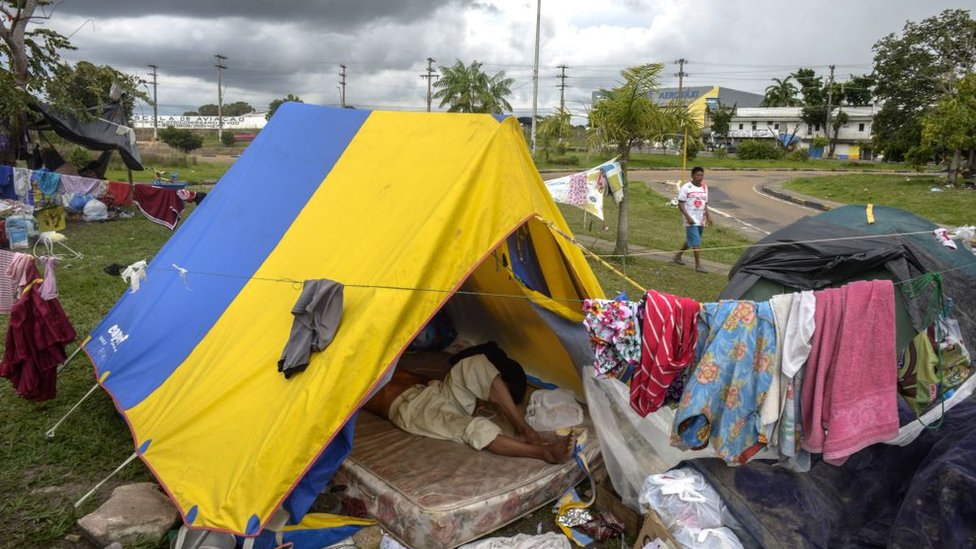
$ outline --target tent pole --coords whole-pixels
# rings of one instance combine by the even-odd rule
[[[81,350],[82,347],[79,345],[76,349],[63,363],[58,366],[57,371],[58,374],[68,365]]]
[[[58,422],[45,433],[48,439],[53,439],[55,436],[55,431],[67,418],[70,415],[100,386],[96,383]]]

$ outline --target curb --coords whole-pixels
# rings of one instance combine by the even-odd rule
[[[823,211],[829,211],[833,208],[822,203],[798,197],[788,193],[770,188],[767,184],[763,184],[759,186],[763,193],[784,200],[798,204],[807,207]]]

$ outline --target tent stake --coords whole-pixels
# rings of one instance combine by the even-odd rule
[[[63,363],[59,365],[57,369],[57,373],[60,374],[63,369],[68,365],[81,350],[80,344],[76,349]]]
[[[97,389],[99,385],[96,383],[59,421],[46,432],[46,437],[52,440],[55,436],[55,431],[67,418],[70,415]]]
[[[138,452],[134,452],[128,458],[111,473],[101,481],[87,493],[80,498],[74,505],[76,509],[87,499],[104,484],[109,480],[123,468],[134,460],[138,456]]]

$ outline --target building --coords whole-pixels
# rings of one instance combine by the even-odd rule
[[[681,88],[663,88],[651,93],[651,98],[657,104],[662,106],[683,101],[702,127],[707,127],[707,109],[717,107],[719,103],[725,106],[750,107],[758,107],[764,99],[764,95],[718,86],[693,86]],[[601,92],[593,92],[591,99],[594,104],[601,96]]]
[[[818,124],[811,128],[802,119],[802,107],[758,107],[756,108],[738,108],[730,123],[729,137],[733,143],[746,139],[778,139],[786,141],[793,137],[800,145],[811,149],[811,156],[815,157],[824,152],[811,147],[814,137],[827,137],[826,129]],[[863,107],[839,107],[832,110],[831,119],[835,119],[840,110],[847,114],[848,120],[838,131],[834,154],[836,158],[847,159],[870,159],[871,127],[876,110],[874,106]]]
[[[265,113],[251,113],[246,115],[236,116],[226,116],[220,117],[214,116],[186,115],[158,115],[158,128],[172,127],[182,129],[209,130],[216,130],[220,125],[220,119],[222,118],[222,126],[224,130],[260,130],[267,124]],[[133,115],[130,122],[134,128],[154,128],[154,116],[150,115]]]

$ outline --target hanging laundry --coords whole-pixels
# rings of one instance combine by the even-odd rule
[[[141,211],[150,221],[164,226],[171,230],[175,230],[180,218],[184,205],[173,189],[160,188],[149,185],[135,185],[133,192],[133,200]]]
[[[118,206],[126,206],[132,204],[132,199],[130,195],[131,187],[128,183],[109,181],[106,188],[106,194],[110,194],[112,198],[112,204]]]
[[[899,393],[919,417],[940,400],[947,391],[962,384],[972,373],[969,352],[958,342],[936,341],[936,332],[934,324],[926,330],[917,334],[907,346],[902,355],[897,373]]]
[[[57,299],[45,300],[41,297],[37,270],[31,262],[32,271],[28,275],[35,277],[12,308],[6,338],[6,346],[0,368],[0,377],[8,378],[19,396],[31,400],[39,401],[53,399],[56,394],[57,366],[66,360],[65,345],[75,340],[76,333]]]
[[[304,281],[302,292],[292,310],[294,317],[290,335],[278,364],[278,371],[283,373],[286,379],[306,369],[310,361],[310,353],[323,351],[332,341],[338,329],[343,309],[343,285],[335,281],[324,279]]]
[[[602,220],[604,219],[603,197],[606,192],[606,186],[608,185],[618,203],[622,197],[622,183],[619,163],[611,161],[599,165],[591,169],[566,176],[549,180],[544,182],[555,202],[568,204],[579,207],[588,213]]]
[[[30,178],[31,176],[31,170],[22,168],[13,168],[13,177],[15,192],[19,201],[26,202],[31,190]]]
[[[15,252],[0,249],[0,314],[8,314],[11,310],[13,304],[15,300],[16,289],[10,276],[6,274],[14,257],[19,254]]]
[[[11,280],[14,287],[18,296],[22,291],[24,287],[34,279],[38,278],[33,256],[22,253],[14,253],[6,270],[7,277]]]
[[[697,323],[700,304],[695,300],[650,290],[646,295],[644,302],[643,327],[641,334],[643,346],[639,367],[635,372],[631,383],[630,404],[642,418],[659,409],[664,401],[668,387],[679,373],[693,361],[698,335]]]
[[[745,463],[768,443],[772,429],[763,427],[759,412],[771,382],[770,366],[777,352],[777,344],[773,314],[769,302],[735,301],[703,304],[699,317],[699,334],[707,334],[700,359],[689,375],[672,427],[671,445],[683,449],[704,449],[710,442],[717,456],[731,463]]]
[[[801,399],[803,446],[807,451],[823,453],[824,461],[834,465],[842,465],[850,455],[872,444],[891,439],[898,435],[899,423],[897,408],[897,371],[895,341],[894,287],[890,280],[855,281],[842,287],[816,291],[815,331],[804,377]]]
[[[16,188],[13,179],[14,172],[11,166],[0,164],[0,198],[13,200],[17,200]]]
[[[32,177],[38,188],[43,194],[46,197],[54,195],[58,190],[60,186],[61,174],[45,170],[35,170]]]
[[[130,292],[134,293],[138,291],[142,281],[146,279],[147,275],[146,272],[147,263],[144,259],[130,265],[123,270],[120,275],[123,280],[130,284]]]
[[[637,321],[637,303],[615,300],[588,299],[583,301],[584,326],[589,333],[595,356],[594,368],[597,375],[614,377],[624,382],[628,382],[636,366],[640,363],[641,347],[639,328]]]
[[[794,471],[803,472],[809,470],[810,462],[809,453],[801,448],[802,432],[800,397],[803,380],[803,367],[809,355],[812,336],[815,328],[814,316],[816,304],[815,293],[809,290],[794,294],[788,316],[784,318],[776,313],[777,331],[783,323],[782,329],[783,335],[780,346],[780,417],[774,433],[774,442],[779,449],[781,464]]]
[[[81,194],[91,194],[97,196],[104,190],[105,182],[97,179],[74,175],[61,175],[61,193],[66,194],[76,193]]]
[[[43,300],[50,300],[58,297],[57,284],[55,274],[55,268],[58,263],[58,259],[53,256],[41,256],[39,259],[44,268],[44,272],[43,281],[40,286],[39,292]]]

